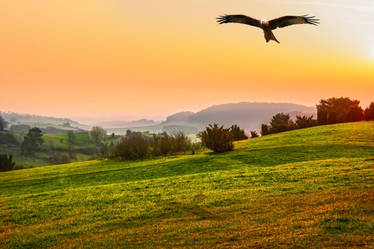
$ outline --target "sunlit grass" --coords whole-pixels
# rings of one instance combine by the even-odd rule
[[[9,248],[155,248],[187,247],[210,248],[232,247],[241,248],[321,248],[328,247],[341,248],[374,247],[374,123],[361,122],[357,123],[318,127],[284,133],[237,143],[235,152],[218,155],[207,152],[197,155],[187,155],[136,162],[92,161],[15,171],[0,174],[0,215],[1,224],[0,247]]]

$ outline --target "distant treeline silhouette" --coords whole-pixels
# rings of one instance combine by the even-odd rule
[[[297,116],[295,121],[290,118],[289,114],[279,113],[274,116],[269,124],[262,124],[261,131],[262,136],[291,130],[323,125],[341,123],[354,122],[366,120],[369,121],[374,119],[374,101],[364,110],[360,105],[360,100],[352,100],[347,97],[342,97],[338,98],[334,97],[325,100],[323,99],[316,105],[317,111],[317,119],[314,119],[312,115],[308,116],[303,115]]]

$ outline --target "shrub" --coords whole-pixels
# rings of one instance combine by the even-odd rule
[[[291,121],[290,116],[289,114],[279,113],[274,116],[273,117],[270,123],[270,133],[277,133],[287,131],[294,129],[294,124],[292,120]]]
[[[297,126],[294,128],[299,129],[311,127],[318,125],[318,124],[317,120],[313,119],[313,115],[309,116],[304,115],[302,116],[296,116],[295,126]]]
[[[122,137],[117,145],[116,144],[110,154],[112,157],[117,158],[124,160],[135,160],[144,159],[150,156],[150,143],[148,139],[144,137],[141,133],[131,132],[132,133],[127,133],[127,135]]]
[[[230,127],[230,131],[233,141],[245,140],[248,139],[248,136],[246,135],[244,130],[242,129],[237,125],[233,125]]]
[[[261,135],[264,136],[270,134],[269,127],[268,125],[264,124],[262,124],[261,127]]]
[[[201,133],[202,145],[212,150],[216,153],[224,153],[222,152],[232,151],[233,149],[232,137],[229,129],[224,129],[222,125],[220,128],[217,124],[213,124],[206,128],[206,130]]]
[[[4,154],[0,154],[0,171],[3,172],[13,170],[15,166],[15,162],[13,162],[13,158],[12,155]]]
[[[153,138],[153,154],[157,156],[170,154],[184,152],[191,149],[192,148],[192,144],[189,138],[181,132],[177,132],[176,134],[172,135],[168,135],[168,134],[164,132],[164,133],[157,135],[156,134]]]
[[[250,132],[251,134],[251,138],[255,138],[260,136],[259,135],[256,131],[252,131]]]

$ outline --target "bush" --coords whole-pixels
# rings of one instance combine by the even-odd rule
[[[270,129],[268,125],[264,124],[262,124],[261,127],[261,135],[264,136],[270,134],[270,130],[269,132]]]
[[[206,128],[206,130],[201,133],[202,145],[212,150],[216,153],[221,153],[229,151],[232,151],[233,149],[232,137],[229,129],[224,129],[222,125],[220,128],[217,124],[213,124]]]
[[[288,131],[294,129],[294,124],[292,120],[291,121],[290,116],[289,114],[279,113],[274,116],[273,117],[270,123],[270,133],[276,133]]]
[[[230,131],[233,141],[245,140],[249,138],[247,137],[249,136],[245,135],[245,131],[242,129],[237,125],[234,125],[230,127]]]
[[[192,144],[189,138],[181,132],[177,132],[176,134],[172,135],[168,135],[168,134],[164,132],[164,133],[157,135],[156,134],[153,138],[153,154],[157,156],[162,155],[172,154],[176,153],[185,152],[191,149],[192,149]]]
[[[150,143],[148,139],[144,137],[141,133],[133,132],[130,133],[127,133],[127,135],[122,137],[117,145],[115,146],[114,147],[110,153],[111,157],[118,158],[124,160],[135,160],[144,159],[150,156]]]
[[[251,138],[255,138],[260,136],[259,135],[256,131],[252,131],[250,132],[251,134]]]
[[[0,171],[3,172],[13,170],[15,166],[15,162],[13,162],[13,158],[12,155],[4,154],[0,154]]]
[[[313,115],[309,116],[308,116],[302,115],[304,116],[296,116],[295,126],[297,126],[294,128],[299,129],[311,127],[318,125],[318,124],[317,120],[313,119]]]

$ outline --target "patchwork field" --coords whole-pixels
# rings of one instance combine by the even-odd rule
[[[196,155],[185,155],[137,162],[89,161],[62,165],[41,167],[0,173],[0,248],[176,248],[180,247],[213,248],[374,248],[374,122],[360,122],[310,128],[272,135],[236,143],[234,152],[218,155],[207,152]]]

